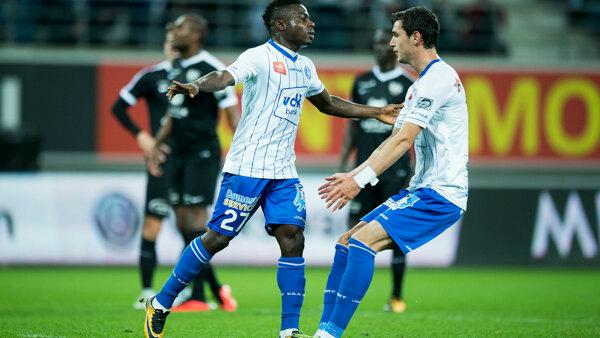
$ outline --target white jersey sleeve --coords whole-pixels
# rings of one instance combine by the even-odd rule
[[[307,92],[306,97],[314,96],[320,94],[325,88],[323,84],[320,80],[317,73],[316,68],[312,62],[309,62],[309,66],[306,67],[304,71],[305,72],[305,76],[309,78],[309,87]]]
[[[240,55],[235,62],[230,65],[226,69],[233,77],[235,81],[235,84],[242,83],[246,82],[254,78],[259,74],[261,67],[260,63],[265,57],[257,52],[256,48],[252,48],[247,50]]]
[[[417,97],[412,100],[413,104],[402,109],[407,111],[405,111],[404,121],[413,123],[423,128],[429,127],[431,119],[441,106],[445,104],[451,92],[453,84],[446,78],[439,78],[429,77],[423,79],[419,87],[419,91]]]

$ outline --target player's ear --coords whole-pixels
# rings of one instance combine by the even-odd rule
[[[414,31],[411,35],[411,40],[412,40],[414,44],[418,46],[418,45],[422,44],[423,41],[421,33],[417,31]]]
[[[285,21],[280,19],[276,19],[274,22],[274,27],[275,27],[277,31],[281,32],[286,30],[286,25]]]

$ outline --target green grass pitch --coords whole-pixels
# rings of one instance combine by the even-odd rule
[[[568,270],[509,268],[453,268],[449,269],[409,269],[406,276],[404,293],[409,309],[403,314],[383,313],[382,306],[389,294],[390,281],[388,269],[377,269],[372,285],[346,332],[345,337],[575,337],[600,336],[600,270]],[[0,337],[142,337],[143,311],[132,310],[131,304],[139,290],[137,269],[133,268],[120,268],[0,267]],[[220,267],[218,273],[221,281],[230,284],[240,305],[239,310],[233,313],[218,311],[203,313],[173,314],[168,318],[165,337],[277,337],[279,326],[279,295],[275,280],[276,268],[246,268]],[[308,269],[306,298],[301,321],[302,330],[310,334],[316,329],[320,315],[320,304],[328,269]],[[159,286],[169,274],[170,269],[160,268],[154,282]]]

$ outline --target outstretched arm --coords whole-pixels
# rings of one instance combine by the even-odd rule
[[[391,104],[381,108],[368,106],[354,103],[336,96],[331,96],[325,88],[321,93],[308,98],[310,102],[318,108],[322,112],[328,115],[350,118],[375,118],[385,123],[393,125],[395,122],[399,111],[402,107],[402,104]]]
[[[184,94],[188,95],[192,98],[200,92],[215,92],[235,84],[233,76],[227,70],[221,70],[219,71],[214,71],[191,82],[187,83],[181,83],[177,81],[173,81],[166,94],[169,99],[172,99],[175,94]]]

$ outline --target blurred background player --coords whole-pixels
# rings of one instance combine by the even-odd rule
[[[206,224],[208,220],[208,207],[213,202],[215,187],[221,164],[221,149],[216,130],[220,109],[225,111],[230,126],[235,130],[239,121],[240,114],[237,108],[238,101],[235,91],[233,87],[214,93],[204,93],[193,98],[181,95],[170,101],[167,114],[163,125],[157,134],[157,144],[162,145],[171,138],[171,147],[169,159],[165,164],[167,175],[163,175],[162,167],[153,165],[156,161],[148,161],[150,173],[157,176],[167,176],[171,186],[169,190],[169,202],[174,207],[178,226],[183,235],[186,246],[190,244],[192,240],[206,232]],[[185,14],[178,17],[167,32],[167,41],[178,54],[178,58],[173,61],[173,80],[187,82],[216,70],[224,69],[225,65],[208,52],[202,48],[207,29],[207,21],[197,14]],[[205,300],[203,285],[199,282],[206,279],[215,298],[223,310],[234,311],[238,305],[231,294],[230,286],[219,284],[211,265],[207,264],[196,278],[190,299],[172,308],[173,312],[206,311],[210,309]],[[160,154],[164,156],[164,147]]]
[[[171,47],[169,42],[164,41],[163,50],[167,60],[141,70],[131,79],[129,83],[120,90],[119,97],[111,110],[122,126],[136,138],[138,146],[143,152],[145,158],[149,157],[151,151],[155,144],[155,136],[160,127],[160,122],[168,108],[168,101],[165,97],[167,85],[171,77],[170,70],[172,69],[171,62],[175,59],[176,53]],[[144,305],[139,303],[139,299],[153,295],[152,282],[154,272],[157,265],[156,241],[164,218],[168,217],[170,206],[168,202],[168,193],[169,185],[167,176],[157,177],[147,174],[146,197],[139,263],[139,268],[141,276],[142,288],[141,294],[134,303],[134,308],[144,309]],[[138,98],[143,98],[147,103],[149,118],[150,132],[140,128],[136,124],[129,116],[128,109],[136,104]],[[167,142],[167,146],[171,143]]]
[[[168,84],[177,75],[181,73],[181,69],[173,66],[180,51],[173,47],[167,36],[163,48],[167,60],[138,72],[134,77],[120,92],[120,97],[113,106],[113,113],[122,125],[136,137],[139,146],[147,159],[155,143],[155,139],[153,135],[157,134],[169,103],[165,95]],[[139,263],[142,282],[142,290],[140,295],[137,299],[153,296],[152,281],[154,271],[157,265],[156,240],[160,230],[163,219],[168,216],[170,208],[169,197],[172,193],[171,185],[173,177],[167,168],[167,175],[158,176],[148,175],[145,212]],[[203,286],[204,278],[208,281],[216,299],[223,308],[229,311],[235,310],[236,302],[232,297],[229,287],[219,285],[210,266],[205,272],[197,277],[190,293],[181,293],[184,299],[190,297],[198,310],[208,310],[209,308],[205,301]],[[144,130],[140,129],[128,115],[128,108],[136,103],[141,96],[147,102],[150,120],[151,134]],[[186,224],[192,220],[185,219],[176,212],[177,225],[185,242],[189,235],[189,231],[192,227]],[[173,144],[170,139],[163,144],[164,150],[168,151]],[[144,305],[136,301],[133,307],[144,310]],[[167,31],[174,28],[174,24],[168,24]],[[170,161],[165,167],[171,168]],[[198,223],[203,224],[201,218]],[[179,298],[177,305],[181,302]]]
[[[374,31],[373,42],[373,52],[376,64],[371,70],[358,76],[354,83],[352,91],[352,102],[373,106],[384,106],[390,103],[402,103],[413,81],[398,64],[397,59],[389,43],[391,35],[382,29]],[[374,186],[367,186],[349,204],[349,229],[355,226],[364,215],[406,186],[412,171],[409,151],[379,176],[380,183]],[[364,119],[360,120],[351,120],[347,128],[341,157],[340,172],[346,172],[350,155],[356,151],[355,167],[363,163],[378,146],[391,135],[393,127],[374,119]],[[405,268],[405,255],[397,246],[393,249],[392,270],[392,289],[390,301],[384,306],[384,310],[394,312],[402,312],[406,309],[406,305],[402,298],[402,287]]]

